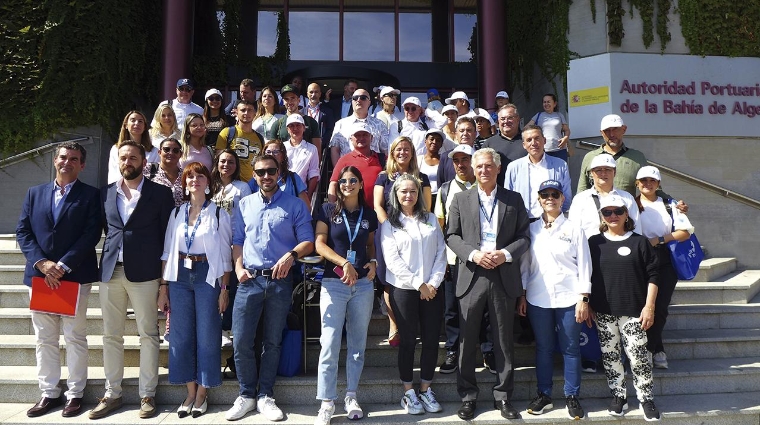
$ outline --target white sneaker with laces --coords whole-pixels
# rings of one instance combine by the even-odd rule
[[[222,348],[232,347],[233,342],[232,341],[231,336],[231,331],[227,330],[228,331],[222,331],[221,340],[221,344]]]
[[[269,420],[272,421],[280,421],[284,419],[284,415],[280,408],[275,404],[275,399],[268,396],[264,396],[257,400],[257,410]]]
[[[315,425],[330,425],[332,417],[335,411],[335,407],[334,404],[329,407],[321,407],[318,413],[317,417],[315,421]]]
[[[344,408],[347,415],[348,419],[353,420],[361,419],[363,416],[363,412],[359,404],[355,398],[348,396],[346,396],[344,400]]]
[[[441,412],[443,409],[437,401],[434,393],[430,387],[424,392],[420,392],[419,399],[425,411],[433,413]]]
[[[251,398],[246,398],[239,395],[235,401],[232,407],[226,412],[225,417],[226,420],[231,421],[237,420],[243,418],[247,413],[252,411],[256,409],[256,401]]]
[[[405,410],[406,413],[414,415],[419,415],[424,413],[425,411],[417,396],[417,395],[414,389],[411,389],[405,392],[400,402],[401,407]]]

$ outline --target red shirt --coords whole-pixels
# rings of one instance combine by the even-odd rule
[[[354,166],[360,171],[364,184],[365,200],[369,206],[373,206],[373,193],[374,183],[379,175],[383,170],[378,154],[373,151],[370,157],[366,157],[358,151],[354,150],[339,159],[333,170],[330,181],[337,182],[340,177],[340,171],[347,166]]]

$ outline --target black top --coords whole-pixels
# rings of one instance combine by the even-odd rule
[[[627,239],[615,241],[610,240],[602,234],[593,235],[588,241],[591,255],[593,272],[591,277],[592,287],[590,299],[590,305],[595,312],[617,316],[628,316],[639,317],[646,303],[648,283],[658,284],[658,270],[659,264],[655,250],[646,238],[636,233],[632,233]]]
[[[327,242],[328,246],[341,256],[346,257],[349,246],[349,236],[343,218],[340,214],[336,218],[331,218],[335,207],[335,203],[327,203],[322,205],[322,208],[318,211],[317,220],[322,222],[328,225],[328,233]],[[354,265],[360,279],[367,276],[368,269],[363,268],[369,260],[366,248],[368,241],[369,234],[377,229],[378,225],[376,214],[371,207],[365,207],[363,211],[362,218],[358,234],[352,245],[353,250],[356,251],[356,261]],[[355,211],[346,213],[352,235],[355,231],[357,222],[360,212],[360,208]],[[334,265],[328,261],[324,274],[324,278],[339,278],[333,271]]]
[[[383,171],[378,176],[375,183],[375,186],[383,186],[384,190],[385,210],[388,211],[390,207],[390,196],[393,185],[395,181],[388,178],[387,172]],[[423,173],[420,173],[419,176],[422,183],[421,184],[422,188],[431,187],[429,179],[427,175]],[[422,197],[422,192],[418,196]]]
[[[497,133],[489,138],[482,142],[482,147],[487,148],[493,148],[500,156],[501,162],[500,171],[497,177],[497,184],[503,187],[507,167],[510,162],[518,159],[527,155],[527,151],[523,147],[521,132],[518,132],[516,136],[510,140],[503,136],[497,130]]]

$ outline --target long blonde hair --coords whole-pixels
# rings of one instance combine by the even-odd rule
[[[417,161],[416,150],[414,144],[410,138],[405,136],[398,136],[392,143],[388,152],[389,154],[387,159],[385,172],[390,180],[394,180],[396,175],[396,174],[407,173],[419,179],[420,175],[419,167]],[[405,142],[410,145],[411,155],[407,171],[402,171],[394,156],[394,151],[399,144]]]
[[[153,122],[149,130],[150,136],[155,137],[162,135],[161,130],[162,130],[161,119],[163,112],[166,109],[170,110],[173,117],[173,123],[169,133],[169,138],[177,133],[178,133],[178,125],[175,113],[173,109],[168,103],[163,103],[159,105],[154,114]]]

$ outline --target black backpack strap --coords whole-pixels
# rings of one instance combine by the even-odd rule
[[[176,206],[178,207],[175,207],[174,216],[176,220],[176,218],[179,212],[180,208],[180,206]]]
[[[217,232],[219,228],[220,211],[221,209],[218,205],[214,204],[216,208],[215,214],[217,221]]]
[[[592,194],[592,197],[595,203],[597,212],[599,216],[600,220],[600,224],[602,221],[602,216],[600,210],[600,203],[599,196],[596,194]]]
[[[441,185],[438,191],[438,195],[442,204],[442,208],[444,223],[446,223],[446,203],[448,192],[450,188],[451,181],[447,181]]]
[[[401,133],[403,125],[402,122],[402,120],[399,120],[397,123],[397,129],[398,133]]]
[[[230,149],[232,142],[235,138],[236,134],[236,126],[232,126],[228,127],[227,143],[226,148],[226,149]]]
[[[289,172],[292,186],[293,188],[294,196],[298,197],[299,195],[298,190],[296,185],[295,174],[293,171]]]
[[[424,117],[420,117],[422,118],[420,120],[422,129],[425,131],[429,130],[429,126],[428,126]]]
[[[159,165],[158,163],[150,163],[149,166],[149,175],[148,179],[152,181],[155,177],[157,173]]]
[[[378,155],[378,159],[383,170],[384,168],[385,170],[387,158],[385,154],[381,152],[378,152],[377,155]]]

